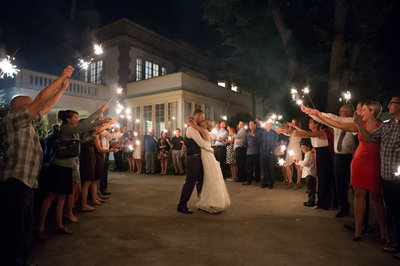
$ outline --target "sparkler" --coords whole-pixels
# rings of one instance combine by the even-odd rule
[[[227,116],[225,115],[224,115],[220,117],[224,120],[227,120]]]
[[[306,87],[302,90],[305,95],[307,95],[314,109],[315,109],[315,106],[310,96],[309,95],[310,91],[309,87]]]
[[[135,137],[139,135],[138,134],[137,132],[134,132],[134,135]]]
[[[136,140],[136,145],[140,145],[140,140]]]
[[[286,149],[286,145],[281,145],[280,150],[281,148],[281,150],[283,153]]]
[[[244,127],[247,131],[248,127],[246,124]]]
[[[8,54],[7,57],[1,61],[0,62],[0,78],[4,78],[4,76],[13,78],[15,74],[17,74],[20,70],[16,68],[18,67],[10,62],[15,60],[14,56],[12,59]]]
[[[92,58],[88,60],[80,59],[79,60],[78,65],[81,69],[86,70],[90,67],[89,66],[93,60],[93,58]]]
[[[130,151],[133,151],[133,147],[134,146],[130,145],[128,146]]]
[[[345,103],[350,102],[351,104],[351,92],[349,91],[345,91],[347,92],[342,92],[342,97],[339,98],[339,101],[342,102],[344,100],[347,102]]]
[[[213,128],[212,131],[213,134],[217,133],[217,129]]]
[[[280,166],[284,166],[284,162],[286,161],[282,158],[281,157],[278,161],[278,165]]]
[[[93,49],[94,49],[94,53],[97,55],[99,55],[103,54],[103,50],[101,44],[100,45],[98,44],[94,44]]]
[[[138,119],[136,119],[136,123],[139,123],[141,121]]]
[[[400,176],[400,166],[398,166],[397,172],[394,173],[396,177]]]
[[[294,155],[294,151],[292,150],[288,150],[288,152],[289,156],[293,156]]]

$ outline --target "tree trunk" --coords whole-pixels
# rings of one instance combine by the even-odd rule
[[[256,116],[256,96],[254,92],[251,95],[252,98],[251,99],[252,101],[251,106],[252,110],[251,108],[251,114],[254,119]]]
[[[328,101],[326,107],[326,112],[336,112],[339,105],[338,99],[340,95],[341,90],[344,90],[348,88],[340,87],[346,85],[342,83],[342,78],[344,73],[345,65],[345,53],[346,47],[344,39],[344,34],[346,21],[348,10],[346,0],[336,0],[335,11],[334,29],[335,33],[332,44],[331,56],[330,61],[330,70],[328,84]],[[348,79],[346,82],[348,86]]]
[[[290,42],[292,39],[292,31],[287,25],[282,15],[280,8],[276,3],[275,0],[268,0],[269,5],[271,6],[272,14],[273,19],[276,27],[281,37],[283,44],[285,50],[288,58],[288,70],[289,78],[293,85],[298,88],[304,88],[305,84],[304,78],[301,72],[298,60],[294,56],[294,55],[290,53]]]

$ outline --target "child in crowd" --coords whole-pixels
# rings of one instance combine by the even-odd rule
[[[311,207],[315,206],[316,179],[315,161],[314,156],[311,150],[313,148],[309,139],[302,139],[300,146],[304,154],[304,159],[301,161],[296,160],[296,164],[300,165],[302,169],[302,178],[306,178],[306,182],[308,194],[308,201],[304,202],[304,206]]]

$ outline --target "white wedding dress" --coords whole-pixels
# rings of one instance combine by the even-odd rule
[[[200,209],[210,213],[217,213],[223,211],[226,207],[230,206],[230,199],[220,167],[220,163],[216,160],[214,156],[211,152],[201,148],[201,158],[203,167],[204,177],[203,181],[203,185],[197,206]],[[205,141],[208,146],[211,147],[210,141]]]

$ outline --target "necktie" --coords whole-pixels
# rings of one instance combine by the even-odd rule
[[[342,130],[340,134],[339,139],[337,145],[337,151],[340,152],[342,151],[342,143],[346,133],[347,132]]]

